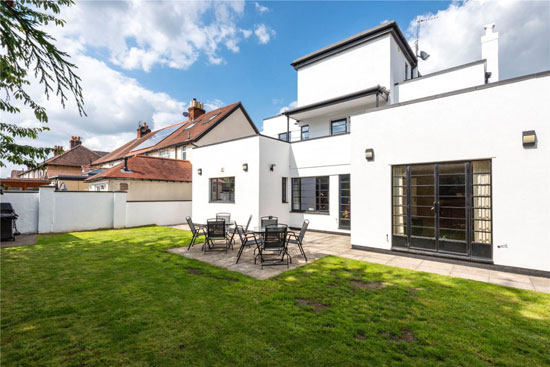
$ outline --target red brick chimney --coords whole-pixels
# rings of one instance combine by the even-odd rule
[[[151,132],[151,131],[146,122],[140,122],[138,123],[137,134],[137,138],[140,138],[146,135]]]
[[[70,143],[70,149],[72,149],[80,145],[81,145],[81,137],[77,136],[71,136]]]
[[[63,147],[61,146],[55,145],[54,148],[54,156],[57,156],[63,153]]]
[[[190,105],[188,109],[189,114],[189,118],[190,120],[194,120],[196,119],[205,113],[204,107],[203,103],[199,102],[194,98],[190,101]]]

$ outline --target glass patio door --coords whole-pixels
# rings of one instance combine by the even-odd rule
[[[470,162],[439,163],[402,166],[393,166],[392,171],[392,247],[440,253],[484,259],[492,259],[491,214],[491,161],[474,161]]]

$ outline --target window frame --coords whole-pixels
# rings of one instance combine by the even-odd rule
[[[335,120],[331,120],[330,125],[330,135],[333,136],[340,135],[348,133],[348,118],[346,117],[344,118],[337,119]],[[337,123],[341,122],[343,121],[345,122],[344,127],[345,125],[345,130],[342,132],[334,132],[334,124]]]
[[[288,188],[288,177],[282,177],[282,203],[288,203],[288,194],[287,196]]]
[[[405,80],[408,80],[408,75],[409,67],[408,63],[405,63]]]
[[[302,141],[311,139],[310,138],[309,135],[309,125],[302,125],[300,131],[300,137]],[[305,138],[304,139],[304,134],[307,134],[307,137]],[[304,129],[307,128],[307,131],[304,132]]]
[[[278,139],[282,141],[288,141],[286,142],[290,141],[288,139],[288,132],[282,132],[284,133],[279,133],[278,135]],[[284,139],[282,139],[282,136],[286,136],[286,138]]]
[[[227,203],[231,204],[235,203],[235,176],[227,176],[225,177],[213,177],[209,179],[209,203]],[[222,191],[213,190],[213,185],[218,186],[221,184],[218,182],[214,182],[214,180],[218,180],[220,179],[232,179],[232,189],[231,194],[229,200],[223,200],[220,198],[220,194]],[[217,198],[212,197],[215,191]],[[221,189],[223,190],[223,185]]]
[[[291,183],[291,212],[302,213],[317,214],[326,215],[330,215],[330,175],[324,176],[298,177],[293,177]],[[315,210],[308,210],[302,208],[302,179],[315,179]],[[318,195],[322,192],[326,192],[327,202],[327,209],[325,210],[319,209],[320,203],[319,205],[320,195]],[[322,190],[318,187],[320,186],[319,179],[326,179],[327,186],[326,190]],[[297,200],[298,198],[299,208],[297,209],[295,205]]]

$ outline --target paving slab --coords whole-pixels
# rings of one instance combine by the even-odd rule
[[[34,245],[36,242],[36,234],[21,234],[23,235],[19,235],[15,236],[15,241],[4,241],[0,242],[0,248],[9,247],[26,246],[30,245]]]
[[[550,293],[550,278],[537,277],[480,268],[475,266],[453,264],[445,261],[419,259],[414,257],[404,256],[397,253],[388,254],[366,250],[352,249],[349,236],[330,234],[308,231],[304,240],[304,248],[309,261],[305,261],[296,246],[290,246],[289,251],[293,261],[290,265],[265,267],[262,271],[260,264],[254,264],[254,248],[245,248],[238,264],[235,264],[240,242],[234,243],[234,249],[227,252],[201,252],[201,245],[196,245],[189,252],[185,246],[168,250],[183,256],[199,260],[235,271],[260,279],[267,279],[291,269],[306,265],[318,259],[328,255],[339,256],[356,260],[415,270],[501,285],[516,288],[534,290],[541,292]],[[189,230],[187,225],[169,226],[184,230]]]

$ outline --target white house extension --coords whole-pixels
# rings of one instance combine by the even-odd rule
[[[518,271],[528,271],[550,275],[550,236],[546,228],[550,218],[550,193],[546,186],[550,179],[550,71],[499,81],[498,38],[494,24],[486,26],[481,42],[483,59],[422,76],[418,59],[395,22],[387,22],[297,59],[291,64],[297,72],[297,107],[265,120],[263,134],[193,148],[193,218],[199,222],[215,216],[216,212],[230,212],[235,220],[244,224],[251,213],[256,225],[261,216],[273,215],[292,227],[300,227],[304,218],[310,221],[309,229],[350,234],[352,247],[380,251],[398,251],[494,264]]]

